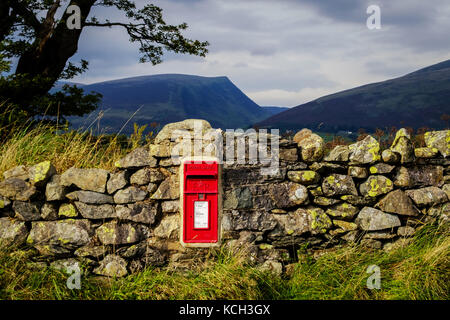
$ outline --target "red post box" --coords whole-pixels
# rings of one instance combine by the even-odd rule
[[[181,216],[182,223],[181,242],[184,246],[191,247],[206,247],[219,245],[220,237],[220,221],[219,213],[221,208],[220,189],[220,167],[217,160],[203,160],[196,160],[190,158],[184,160],[181,165],[180,176],[182,180],[180,184],[181,191],[181,205],[182,209]]]

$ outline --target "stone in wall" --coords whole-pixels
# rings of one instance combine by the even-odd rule
[[[380,158],[380,147],[378,141],[368,134],[364,139],[349,146],[350,152],[349,161],[350,159],[350,164],[371,164],[377,162]]]
[[[72,167],[66,171],[61,175],[61,185],[68,187],[74,185],[83,190],[97,192],[101,193],[105,193],[106,189],[106,185],[108,178],[109,174],[106,170],[100,169],[80,169]]]
[[[326,196],[347,195],[358,195],[353,179],[350,176],[338,174],[332,174],[325,178],[322,183],[322,190]]]

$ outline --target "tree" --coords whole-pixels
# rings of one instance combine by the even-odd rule
[[[140,62],[150,62],[154,65],[162,62],[165,51],[202,56],[206,56],[208,43],[185,38],[181,32],[187,29],[187,24],[169,25],[163,20],[162,9],[152,4],[148,4],[139,9],[132,0],[0,0],[0,72],[8,71],[12,59],[17,59],[17,65],[14,73],[0,78],[0,101],[7,101],[18,106],[30,117],[41,115],[55,116],[60,115],[81,115],[93,111],[97,106],[101,96],[97,94],[84,94],[82,89],[75,86],[64,86],[62,91],[57,93],[48,93],[57,80],[70,79],[88,69],[88,62],[83,60],[77,65],[68,61],[77,51],[81,33],[85,28],[94,27],[125,28],[131,42],[137,42],[140,47]],[[127,22],[111,21],[107,19],[101,20],[94,16],[89,17],[91,10],[94,6],[114,8],[125,15]],[[72,28],[68,26],[73,19],[78,19],[79,27]]]

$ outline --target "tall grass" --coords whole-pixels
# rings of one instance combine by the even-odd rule
[[[148,268],[141,272],[117,279],[104,278],[91,275],[83,275],[81,290],[71,290],[66,287],[67,274],[48,268],[35,268],[30,263],[29,251],[22,251],[22,254],[0,253],[0,299],[445,299],[449,299],[450,287],[449,256],[450,250],[449,225],[430,224],[422,228],[407,246],[397,248],[391,251],[369,250],[359,246],[345,247],[331,251],[315,259],[308,253],[301,254],[299,261],[294,266],[289,276],[279,276],[263,271],[246,263],[242,256],[234,254],[223,248],[212,253],[212,258],[206,262],[199,264],[188,271]],[[381,270],[381,289],[367,289],[366,282],[369,276],[366,272],[368,265],[377,264]]]

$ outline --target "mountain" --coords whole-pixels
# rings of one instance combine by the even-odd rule
[[[260,106],[263,108],[267,111],[270,112],[271,115],[274,115],[280,113],[289,109],[288,107],[269,106]]]
[[[69,117],[69,120],[75,128],[99,127],[103,131],[117,133],[128,122],[121,132],[130,134],[133,130],[133,123],[144,124],[156,123],[160,126],[172,122],[179,121],[189,118],[200,118],[209,121],[214,128],[246,128],[251,127],[253,123],[260,121],[282,110],[277,110],[262,108],[249,98],[226,77],[207,77],[177,74],[162,74],[129,78],[84,85],[80,86],[87,92],[94,91],[103,94],[101,107],[90,115],[83,117]],[[98,124],[97,118],[101,118]]]
[[[439,118],[444,114],[450,114],[450,59],[443,62],[424,68],[401,77],[381,82],[369,84],[322,97],[318,99],[292,108],[269,118],[255,125],[262,128],[273,128],[297,130],[305,127],[324,132],[336,132],[340,130],[355,131],[360,128],[371,130],[395,126],[399,128],[409,126],[414,128],[425,127],[437,129],[445,127],[447,123]]]

